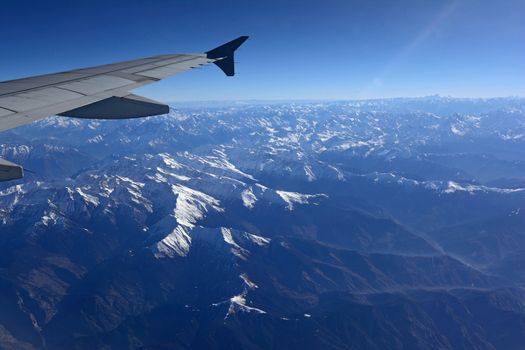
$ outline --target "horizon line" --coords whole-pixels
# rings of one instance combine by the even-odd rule
[[[263,98],[259,99],[255,98],[247,99],[218,99],[196,100],[174,100],[165,102],[168,104],[176,104],[209,103],[235,103],[258,102],[336,102],[353,102],[374,101],[397,100],[412,100],[434,98],[458,100],[483,100],[520,99],[525,99],[525,95],[511,95],[503,96],[481,97],[463,97],[455,96],[434,94],[436,95],[412,96],[384,97],[358,98],[299,98],[267,99]]]

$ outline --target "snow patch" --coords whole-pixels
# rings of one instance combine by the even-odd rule
[[[310,199],[321,198],[328,198],[328,196],[324,194],[319,194],[311,195],[294,192],[283,191],[277,190],[276,193],[280,196],[283,201],[287,203],[287,210],[294,210],[294,204],[310,204]]]
[[[225,242],[235,247],[239,247],[235,241],[234,240],[232,236],[231,230],[227,228],[221,227],[221,233]]]
[[[470,194],[474,194],[476,192],[486,192],[484,193],[490,192],[503,193],[505,194],[525,191],[525,188],[512,189],[498,188],[489,187],[469,184],[465,185],[461,185],[457,183],[452,181],[448,181],[447,187],[443,192],[447,194],[452,194],[456,192],[466,192]]]
[[[509,215],[510,216],[515,216],[520,214],[521,208],[519,208],[517,209],[512,211]]]
[[[345,177],[343,173],[337,168],[335,166],[329,165],[328,167],[336,172],[337,178],[337,179],[341,181],[345,181]]]
[[[186,228],[180,225],[178,225],[171,233],[162,240],[156,244],[157,251],[155,254],[156,258],[168,257],[172,258],[176,255],[184,257],[189,253],[192,240]]]
[[[452,124],[450,128],[451,132],[456,135],[459,136],[463,136],[467,133],[466,132],[465,130],[461,130],[459,125],[455,124]]]
[[[236,243],[232,235],[232,231],[228,228],[221,227],[221,233],[225,242],[230,245],[232,246],[231,251],[234,255],[244,260],[246,259],[246,255],[248,254],[248,251],[247,251]]]
[[[247,288],[252,289],[257,289],[258,287],[256,284],[251,281],[246,273],[242,273],[239,277],[243,280]]]
[[[84,192],[83,191],[81,188],[76,188],[76,192],[83,198],[86,203],[90,203],[94,205],[96,207],[98,206],[100,202],[98,198],[88,194]]]
[[[121,176],[117,176],[117,183],[125,185],[126,190],[131,196],[131,201],[135,203],[144,207],[150,214],[153,210],[152,202],[143,196],[141,190],[145,187],[145,183],[138,182],[126,177]]]
[[[103,135],[98,135],[94,137],[87,140],[88,143],[93,144],[98,144],[103,142],[104,140],[102,136]]]
[[[312,182],[316,180],[317,179],[315,175],[310,166],[304,166],[304,170],[306,175],[309,182]]]
[[[263,246],[268,245],[271,241],[271,239],[264,237],[248,233],[246,233],[246,237],[251,241],[259,246]]]
[[[48,226],[56,224],[57,219],[57,215],[53,210],[42,217],[41,222],[46,226]]]
[[[243,205],[248,208],[251,209],[253,208],[255,203],[257,200],[256,196],[254,195],[252,187],[247,188],[249,189],[244,190],[241,194],[241,198],[243,202]]]
[[[177,180],[185,182],[186,182],[192,179],[191,178],[186,176],[176,174],[165,170],[165,169],[158,167],[156,169],[160,174],[172,177]]]
[[[183,166],[172,158],[166,153],[161,153],[159,155],[163,161],[165,165],[166,165],[173,169],[182,169],[183,167]]]
[[[253,307],[247,306],[246,303],[246,296],[244,293],[232,297],[230,300],[230,305],[226,318],[231,315],[241,312],[248,313],[265,314],[267,313],[263,310]]]

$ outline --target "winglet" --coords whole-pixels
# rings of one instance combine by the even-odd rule
[[[238,38],[233,40],[210,51],[206,52],[207,58],[214,59],[219,59],[214,62],[227,76],[235,76],[234,61],[234,52],[250,37],[246,36],[242,36]]]

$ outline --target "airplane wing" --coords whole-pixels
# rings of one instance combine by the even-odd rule
[[[168,106],[130,93],[131,90],[206,64],[214,63],[228,76],[234,76],[234,51],[247,40],[248,36],[242,36],[205,53],[199,54],[173,54],[156,56],[135,60],[76,70],[9,81],[0,82],[0,131],[23,125],[48,116],[57,115],[80,118],[99,119],[119,119],[143,117],[164,114],[169,111]],[[24,176],[21,167],[0,159],[0,181],[16,179]]]

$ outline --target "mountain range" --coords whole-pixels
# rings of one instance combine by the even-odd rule
[[[492,349],[521,349],[525,338],[525,104],[524,98],[460,99],[432,96],[423,98],[355,101],[245,102],[173,105],[168,115],[127,121],[95,121],[53,117],[0,134],[0,156],[27,168],[25,179],[0,184],[0,349]]]

